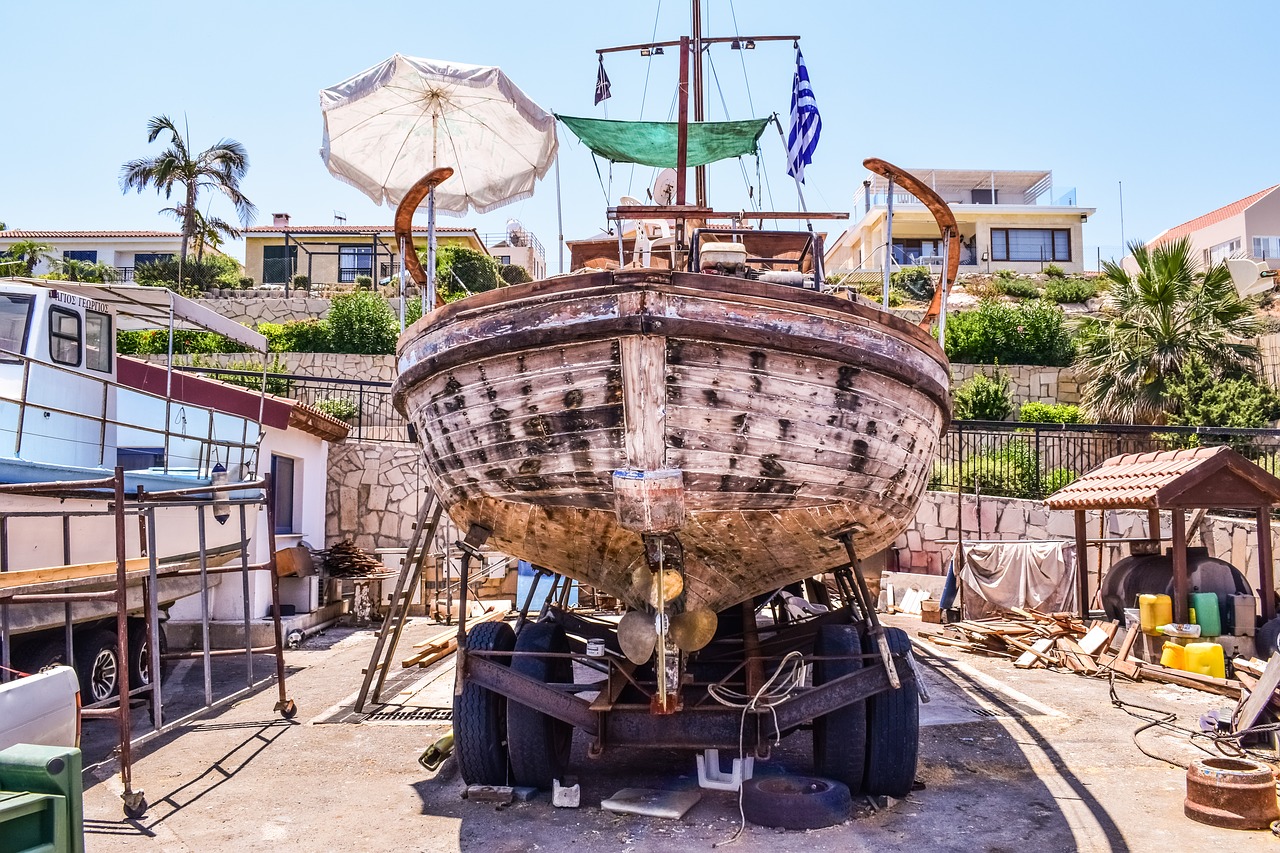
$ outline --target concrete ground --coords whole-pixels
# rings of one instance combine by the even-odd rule
[[[399,719],[361,722],[349,709],[373,644],[372,630],[332,629],[288,653],[288,692],[300,709],[291,723],[272,713],[277,694],[273,684],[143,746],[133,766],[134,787],[145,790],[151,810],[138,822],[122,819],[117,768],[109,761],[86,773],[86,849],[91,853],[145,850],[168,851],[480,851],[487,853],[545,850],[656,851],[706,849],[730,840],[739,826],[735,795],[708,791],[681,821],[613,815],[599,809],[600,800],[625,787],[697,788],[692,754],[672,752],[608,752],[599,760],[587,759],[584,739],[576,739],[573,769],[582,782],[582,809],[554,809],[547,795],[504,807],[461,800],[462,784],[452,759],[437,773],[425,772],[416,759],[449,725],[428,719],[431,705],[447,706],[453,672],[449,666],[396,673],[388,696],[396,698]],[[1141,753],[1132,733],[1142,723],[1111,704],[1107,681],[1042,670],[1018,671],[1007,661],[957,654],[923,643],[917,654],[934,701],[923,707],[919,790],[883,809],[857,801],[850,822],[811,832],[783,832],[749,825],[729,851],[870,851],[906,846],[933,851],[1150,851],[1232,849],[1234,853],[1275,848],[1272,833],[1228,831],[1201,825],[1183,817],[1184,770]],[[1121,699],[1175,712],[1180,725],[1195,727],[1200,714],[1231,703],[1213,696],[1166,685],[1117,684]],[[784,740],[762,772],[810,772],[810,737],[799,732]],[[1154,730],[1138,736],[1146,750],[1184,765],[1201,753],[1184,738]],[[204,690],[198,665],[182,662],[170,681],[171,717]],[[84,740],[87,763],[107,755],[112,741],[109,723],[88,720]],[[244,684],[243,664],[220,658],[214,688],[228,691]],[[421,620],[405,631],[408,644],[440,630]],[[919,621],[898,616],[903,627],[918,631]],[[269,660],[260,659],[258,675],[270,673]]]

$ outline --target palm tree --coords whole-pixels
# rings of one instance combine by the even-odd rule
[[[196,210],[193,215],[195,226],[193,235],[197,243],[196,261],[202,260],[205,245],[216,250],[228,239],[238,239],[241,235],[240,230],[219,217],[207,216]],[[185,205],[180,204],[173,207],[165,208],[160,212],[171,215],[181,221],[186,221]]]
[[[229,198],[235,206],[240,222],[246,226],[252,222],[256,214],[256,208],[238,188],[249,166],[246,149],[235,140],[223,139],[200,153],[192,153],[189,142],[167,115],[152,117],[148,124],[148,143],[154,142],[163,132],[171,135],[168,147],[156,157],[133,160],[122,165],[120,176],[121,190],[126,193],[132,188],[139,192],[152,185],[168,199],[176,187],[182,187],[184,200],[179,205],[183,221],[180,255],[185,261],[191,238],[196,235],[197,203],[201,189],[216,190]]]
[[[32,277],[36,265],[43,259],[54,260],[51,254],[54,248],[51,244],[44,243],[32,240],[21,240],[10,245],[7,254],[10,259],[23,262],[22,274],[28,277]]]
[[[119,271],[113,266],[100,262],[91,262],[68,258],[54,260],[55,271],[69,281],[92,283],[107,283],[119,280],[120,276]]]
[[[1082,401],[1086,410],[1099,422],[1162,423],[1170,407],[1170,383],[1180,378],[1191,363],[1198,360],[1215,377],[1255,373],[1258,351],[1250,340],[1262,332],[1263,325],[1252,304],[1240,299],[1222,262],[1201,270],[1187,237],[1151,248],[1134,241],[1129,248],[1138,267],[1136,276],[1113,262],[1104,263],[1104,279],[1111,285],[1101,318],[1084,320],[1079,332],[1075,370],[1083,381]]]

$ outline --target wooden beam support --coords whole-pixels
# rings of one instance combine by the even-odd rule
[[[1077,571],[1077,600],[1079,616],[1083,620],[1087,620],[1089,615],[1088,581],[1087,526],[1086,512],[1082,510],[1075,510],[1075,528]]]
[[[1257,508],[1257,524],[1261,614],[1263,624],[1275,616],[1275,597],[1274,568],[1271,529],[1270,505]]]
[[[1187,552],[1186,521],[1185,509],[1179,508],[1171,509],[1174,588],[1173,604],[1174,622],[1185,623],[1189,622],[1189,586]]]

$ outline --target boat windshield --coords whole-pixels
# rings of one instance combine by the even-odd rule
[[[33,299],[31,295],[10,294],[0,293],[0,349],[9,353],[21,354],[24,352]]]

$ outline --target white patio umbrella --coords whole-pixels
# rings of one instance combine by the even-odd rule
[[[557,147],[554,117],[533,102],[497,67],[468,65],[396,55],[320,93],[324,124],[322,156],[331,174],[357,188],[381,205],[397,206],[417,181],[436,167],[451,167],[455,174],[428,194],[429,237],[428,290],[434,299],[434,210],[452,214],[483,213],[531,196],[536,180],[543,177],[554,163]]]

